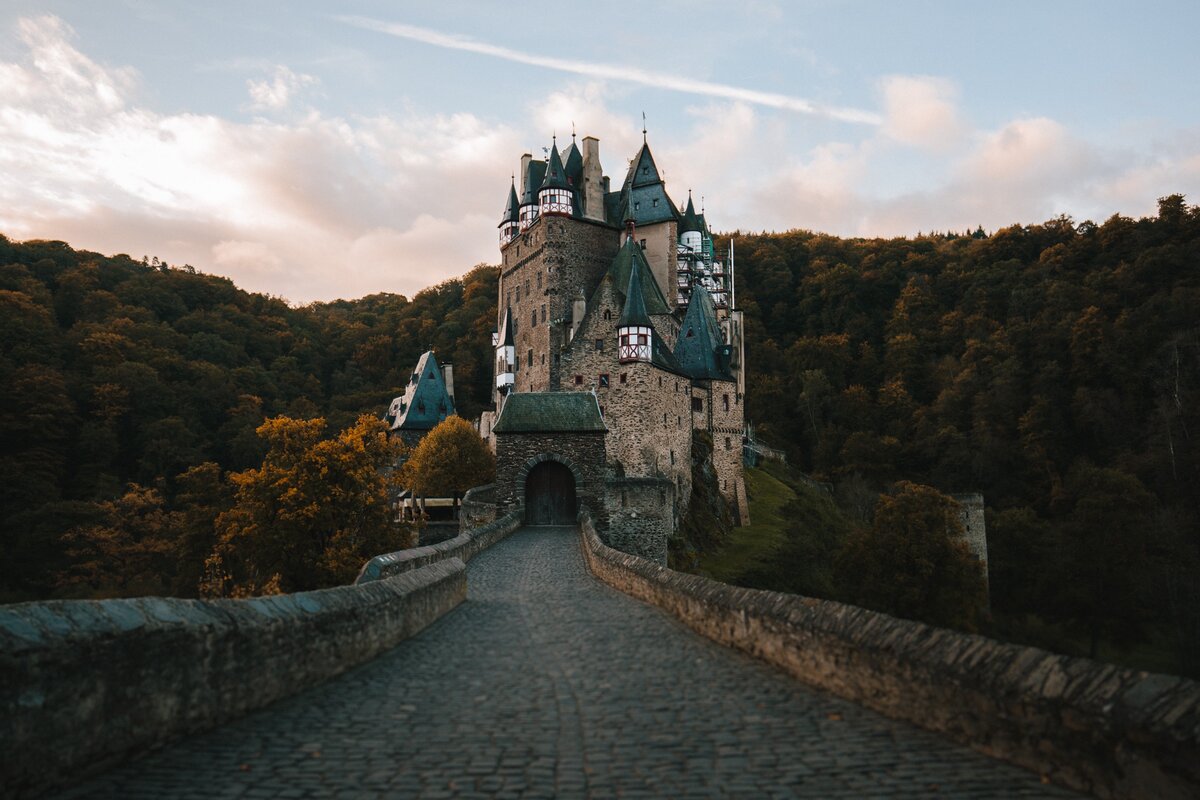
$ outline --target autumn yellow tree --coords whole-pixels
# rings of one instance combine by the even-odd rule
[[[471,424],[459,416],[450,416],[437,425],[420,441],[402,468],[400,481],[417,497],[451,497],[458,499],[470,488],[491,482],[495,476],[495,458],[490,449]]]
[[[218,542],[208,560],[201,590],[207,596],[237,596],[305,590],[350,582],[364,561],[375,555],[398,548],[405,537],[402,527],[392,521],[389,509],[390,467],[397,453],[382,421],[366,414],[334,438],[323,439],[324,419],[304,420],[280,417],[267,420],[256,430],[268,447],[262,466],[228,476],[235,489],[235,505],[216,519]]]

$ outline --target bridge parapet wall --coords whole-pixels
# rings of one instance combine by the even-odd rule
[[[424,628],[466,599],[466,571],[462,560],[451,558],[415,571],[371,584],[248,599],[209,601],[161,598],[25,603],[0,608],[0,748],[3,752],[0,780],[4,796],[31,796],[108,767],[135,754],[184,735],[202,731],[328,679],[373,658]]]
[[[359,585],[384,579],[422,568],[449,559],[459,559],[465,563],[480,552],[509,536],[523,524],[524,512],[523,504],[519,504],[503,516],[481,527],[465,531],[453,538],[431,545],[407,549],[377,556],[365,562],[354,584]]]
[[[598,536],[587,508],[580,515],[584,554],[591,573],[619,590],[665,609],[702,635],[770,662],[801,680],[890,716],[939,732],[983,752],[1039,772],[1058,783],[1108,798],[1200,798],[1200,684],[1178,677],[1134,671],[934,627],[835,602],[733,586],[679,572],[606,546]]]

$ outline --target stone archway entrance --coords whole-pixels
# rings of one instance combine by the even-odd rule
[[[557,461],[548,460],[537,464],[528,472],[525,483],[525,520],[528,525],[559,525],[574,524],[578,510],[575,476],[567,466]]]

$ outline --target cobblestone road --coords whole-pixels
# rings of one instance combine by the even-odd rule
[[[570,529],[527,529],[477,557],[469,566],[470,601],[418,636],[359,669],[249,717],[142,758],[66,793],[65,797],[184,798],[420,797],[427,798],[663,798],[1072,797],[1040,782],[1036,776],[808,688],[769,667],[699,637],[665,614],[596,582],[584,568],[576,534]]]

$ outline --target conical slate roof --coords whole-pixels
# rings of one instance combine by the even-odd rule
[[[697,214],[696,214],[690,192],[689,193],[688,202],[677,232],[681,235],[686,232],[703,232],[703,227]]]
[[[563,161],[565,173],[569,184],[578,190],[582,183],[583,162],[581,153],[573,140],[569,148],[565,153]]]
[[[545,189],[551,188],[566,189],[569,187],[564,167],[558,150],[556,144],[553,143],[544,180],[540,188]]]
[[[520,203],[515,190],[515,180],[511,187],[506,206],[501,220],[498,227],[510,222],[519,222],[519,207]]]
[[[613,285],[623,300],[629,286],[634,262],[639,264],[639,284],[645,308],[649,314],[671,314],[671,307],[667,302],[650,268],[640,247],[633,240],[629,238],[618,252],[609,269],[608,274],[613,280]]]
[[[531,160],[528,165],[523,183],[526,188],[522,196],[521,205],[532,205],[537,203],[536,193],[542,184],[547,170],[547,162],[538,160]]]
[[[625,299],[618,325],[620,327],[653,327],[647,313],[642,288],[640,260],[634,259],[631,263],[631,267],[625,295]]]
[[[719,354],[720,349],[726,347],[722,333],[716,319],[715,309],[707,290],[698,285],[693,289],[681,326],[674,353],[676,360],[685,373],[694,379],[709,380],[734,380]]]
[[[505,309],[505,312],[498,338],[499,346],[509,347],[515,346],[513,330],[513,322],[511,312],[511,307]]]

